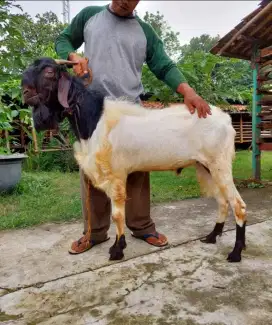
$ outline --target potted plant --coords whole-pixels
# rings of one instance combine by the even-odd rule
[[[20,97],[21,97],[20,93],[19,80],[11,80],[0,86],[0,192],[8,191],[14,188],[21,179],[22,167],[22,162],[28,156],[23,153],[19,153],[12,149],[12,145],[16,143],[16,139],[12,134],[14,127],[17,123],[22,124],[20,123],[29,124],[30,122],[30,111],[22,106]]]

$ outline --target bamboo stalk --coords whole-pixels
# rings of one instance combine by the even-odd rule
[[[34,127],[32,119],[31,121],[31,130],[33,139],[34,147],[34,152],[39,152],[38,146],[36,133]]]
[[[9,134],[8,130],[5,130],[6,145],[8,150],[10,150],[10,143],[8,137],[9,139]]]
[[[74,149],[71,148],[62,148],[64,149],[60,148],[54,148],[56,149],[51,148],[49,149],[40,149],[39,152],[48,152],[63,151],[70,151]]]

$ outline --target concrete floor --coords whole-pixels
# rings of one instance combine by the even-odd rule
[[[248,206],[247,249],[243,254],[242,263],[229,264],[226,260],[227,253],[231,251],[235,240],[235,225],[231,216],[225,228],[225,232],[216,245],[206,245],[197,240],[212,230],[216,216],[216,206],[213,200],[205,199],[197,199],[156,206],[152,208],[152,214],[159,230],[168,236],[170,245],[164,249],[159,249],[133,238],[127,233],[128,246],[125,251],[125,259],[120,262],[108,262],[108,250],[114,240],[115,228],[111,227],[111,240],[81,255],[73,256],[66,253],[71,241],[78,238],[82,229],[82,224],[49,224],[36,228],[1,232],[0,245],[1,252],[0,269],[0,324],[25,325],[41,324],[46,325],[60,324],[133,325],[164,325],[168,324],[185,325],[264,325],[272,324],[272,188],[245,190],[241,193]]]

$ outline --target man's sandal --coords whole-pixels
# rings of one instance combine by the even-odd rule
[[[80,254],[90,249],[94,246],[100,244],[109,240],[111,238],[109,237],[101,241],[93,240],[90,241],[87,237],[86,235],[85,235],[78,240],[73,242],[70,249],[68,251],[69,253],[74,255],[76,254]]]
[[[132,232],[132,236],[138,239],[144,240],[146,242],[151,245],[158,247],[162,247],[168,245],[168,241],[166,236],[157,232],[153,232],[155,233],[146,234],[142,236],[135,236]]]

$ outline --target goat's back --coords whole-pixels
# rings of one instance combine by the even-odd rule
[[[130,170],[152,169],[174,169],[188,163],[189,161],[198,160],[207,153],[211,156],[216,155],[220,148],[228,148],[234,139],[235,132],[231,124],[230,116],[216,107],[212,106],[212,115],[205,118],[198,118],[197,113],[191,114],[185,104],[177,105],[160,110],[154,110],[146,109],[138,105],[125,102],[111,101],[105,104],[105,118],[118,120],[109,134],[109,139],[113,149],[113,158],[112,163],[117,167],[122,168],[129,167]]]

